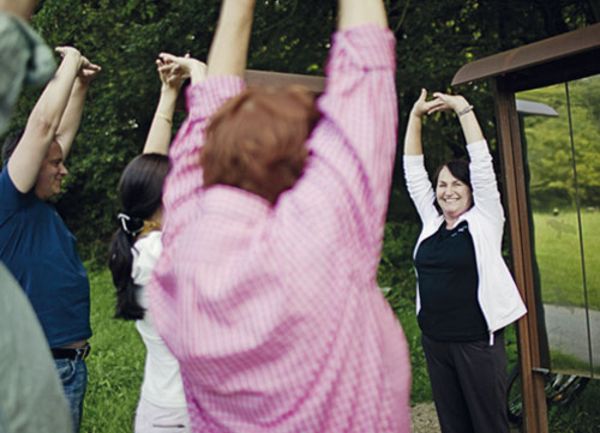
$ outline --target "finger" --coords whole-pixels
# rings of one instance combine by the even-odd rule
[[[447,99],[450,95],[440,92],[436,92],[432,95],[436,98],[442,99],[443,100],[447,100]]]
[[[423,104],[423,108],[427,110],[439,106],[446,104],[442,101],[438,99],[433,99],[435,100],[428,101]]]
[[[163,62],[167,63],[176,62],[178,59],[178,57],[173,55],[169,53],[161,53],[160,52],[159,57]]]
[[[91,63],[88,63],[85,68],[88,69],[90,69],[96,71],[100,71],[102,69],[100,65],[95,64]]]
[[[436,112],[441,111],[447,108],[446,104],[437,102],[438,101],[432,101],[425,109],[428,115]]]

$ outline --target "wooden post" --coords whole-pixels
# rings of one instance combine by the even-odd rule
[[[513,262],[513,272],[516,283],[528,309],[528,314],[518,321],[518,343],[522,385],[524,425],[526,433],[548,433],[547,407],[544,390],[544,378],[532,369],[540,366],[540,359],[535,295],[528,218],[528,207],[525,182],[525,174],[521,138],[519,130],[519,122],[514,92],[501,76],[492,81],[495,95],[498,142],[503,169],[505,194],[510,231]]]

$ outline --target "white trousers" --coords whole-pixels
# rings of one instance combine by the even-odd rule
[[[167,408],[158,406],[151,403],[144,399],[140,399],[136,413],[134,433],[190,433],[191,429],[187,407],[175,408]]]

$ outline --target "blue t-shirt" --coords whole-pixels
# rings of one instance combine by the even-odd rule
[[[0,174],[0,257],[26,292],[42,326],[50,347],[61,347],[73,342],[87,339],[91,336],[90,319],[90,291],[88,277],[76,250],[76,240],[52,205],[37,198],[33,190],[26,194],[18,192],[8,174],[6,165]]]

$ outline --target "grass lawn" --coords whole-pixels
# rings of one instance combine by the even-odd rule
[[[94,335],[91,340],[92,352],[88,359],[89,379],[81,431],[87,433],[131,433],[143,373],[144,347],[132,323],[113,319],[114,299],[114,291],[108,270],[90,271],[92,294],[92,324]],[[550,411],[551,433],[592,433],[600,423],[600,415],[596,402],[600,400],[600,381],[594,380],[588,387],[579,399],[569,408],[554,408]],[[410,348],[413,378],[412,397],[413,403],[431,401],[431,392],[420,342],[420,332],[415,318],[414,304],[398,295],[389,298],[404,329]],[[511,327],[506,333],[507,351],[510,365],[516,362],[516,343],[514,331]]]
[[[541,277],[543,303],[584,307],[584,293],[577,216],[575,212],[562,212],[558,215],[538,213],[534,214],[536,254]],[[584,212],[582,214],[582,228],[584,244],[584,253],[589,306],[593,309],[600,310],[600,241],[600,212]]]
[[[88,433],[129,433],[133,431],[133,420],[139,394],[143,372],[145,349],[133,323],[113,319],[114,309],[114,290],[109,270],[90,273],[92,307],[91,318],[94,335],[91,340],[92,352],[87,362],[89,373],[89,381],[84,406],[84,412],[81,431]]]

